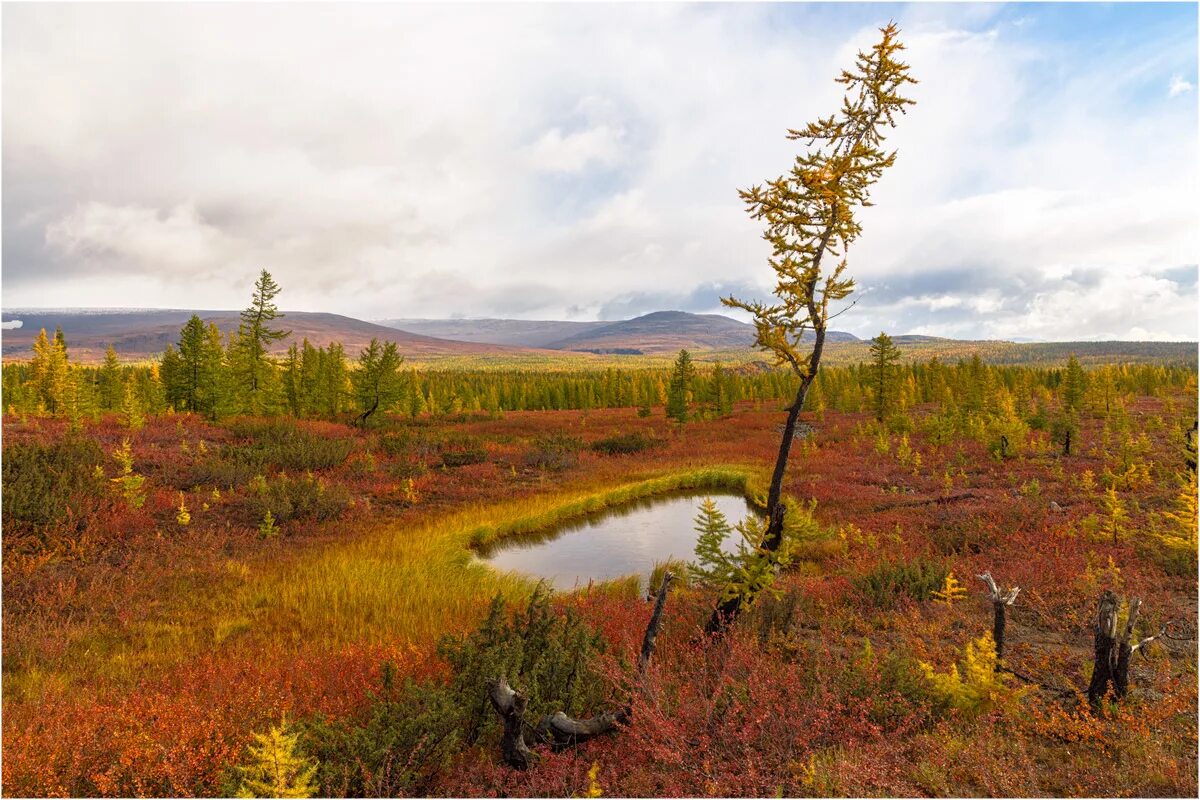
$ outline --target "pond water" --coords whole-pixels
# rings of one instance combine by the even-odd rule
[[[732,526],[756,512],[742,495],[716,493],[698,494],[664,494],[643,499],[593,515],[576,519],[541,533],[505,539],[478,554],[495,569],[514,571],[545,579],[557,590],[570,590],[587,584],[636,574],[642,577],[644,586],[656,564],[670,559],[689,561],[693,559],[697,535],[694,527],[701,501],[710,496]],[[725,541],[727,549],[732,550],[738,537],[736,532]]]

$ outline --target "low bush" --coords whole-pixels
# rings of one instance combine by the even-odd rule
[[[527,465],[540,469],[552,471],[562,471],[575,465],[578,460],[578,454],[583,446],[582,440],[570,435],[558,433],[537,438],[524,456],[524,460]]]
[[[593,451],[609,455],[623,455],[641,452],[657,445],[659,440],[640,432],[634,432],[623,434],[618,434],[604,438],[592,443],[590,447]]]
[[[459,436],[448,439],[440,445],[440,449],[442,465],[449,468],[459,467],[467,465],[481,463],[487,460],[487,453],[482,440],[477,437],[469,436]]]
[[[268,512],[275,523],[282,523],[292,519],[302,519],[325,521],[339,518],[350,506],[352,501],[348,490],[340,484],[328,484],[323,480],[309,473],[299,477],[280,475],[270,480],[263,479],[252,481],[248,498],[251,513],[256,521],[265,518]]]
[[[271,466],[283,470],[310,470],[327,469],[340,466],[352,452],[355,443],[349,438],[339,438],[321,435],[297,424],[294,420],[278,419],[267,420],[234,420],[228,427],[237,437],[250,439],[248,444],[226,445],[221,450],[222,458],[259,467]]]
[[[932,592],[941,588],[948,573],[947,567],[942,563],[921,558],[911,561],[899,563],[888,561],[881,562],[869,572],[853,579],[853,584],[873,606],[886,609],[895,607],[904,597],[916,601],[928,600]]]
[[[52,444],[21,442],[6,445],[3,450],[2,491],[4,527],[6,534],[15,526],[30,529],[42,528],[63,522],[69,517],[80,518],[84,509],[103,496],[105,484],[103,473],[96,471],[105,460],[105,454],[94,440],[69,438]]]
[[[438,773],[461,749],[498,734],[499,720],[485,696],[489,682],[501,675],[529,697],[525,717],[533,725],[542,715],[560,711],[579,717],[600,709],[606,685],[595,670],[598,655],[604,651],[603,641],[574,611],[554,609],[547,592],[536,591],[523,611],[508,612],[501,598],[494,599],[487,617],[475,631],[462,636],[445,636],[438,644],[438,655],[450,665],[453,675],[446,684],[406,682],[397,686],[390,668],[384,670],[381,690],[373,696],[367,712],[356,719],[332,721],[320,717],[306,726],[306,751],[319,758],[318,776],[321,796],[388,797],[428,794]]]
[[[378,441],[380,449],[386,454],[394,456],[407,456],[413,458],[427,458],[439,452],[442,441],[437,435],[427,430],[419,429],[401,429],[387,431],[380,435]]]

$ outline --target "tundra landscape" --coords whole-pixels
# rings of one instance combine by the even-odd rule
[[[811,4],[769,6],[273,6],[281,23],[254,6],[4,7],[3,614],[2,789],[6,796],[349,797],[1197,796],[1197,390],[1195,176],[1196,7],[1187,5]],[[941,139],[979,89],[1013,129],[989,142],[1003,166]],[[591,127],[530,134],[505,98],[536,89]],[[744,98],[787,123],[740,141],[705,100]],[[1101,176],[1067,165],[1042,102],[1070,121],[1076,155],[1140,166]],[[1104,49],[1103,91],[1058,61],[1083,47]],[[726,176],[724,163],[763,165],[708,201],[694,172]],[[491,136],[516,138],[485,180]],[[543,86],[554,53],[581,60]],[[1145,192],[1191,208],[1182,218],[1167,203],[1125,204]],[[443,65],[418,87],[415,65]],[[324,117],[293,116],[319,100]]]

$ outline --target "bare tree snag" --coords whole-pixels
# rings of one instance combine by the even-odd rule
[[[643,676],[655,649],[658,632],[661,622],[661,617],[666,601],[670,583],[674,579],[674,575],[669,571],[665,571],[662,582],[656,596],[653,611],[643,638],[638,667],[639,676]]]
[[[1119,700],[1129,693],[1129,668],[1132,655],[1140,649],[1143,653],[1146,645],[1165,634],[1166,626],[1156,635],[1131,644],[1141,605],[1140,598],[1134,598],[1130,601],[1126,625],[1118,636],[1117,630],[1118,598],[1110,591],[1106,590],[1102,595],[1099,604],[1095,634],[1095,652],[1092,678],[1088,688],[1088,701],[1096,708],[1106,695],[1111,683],[1114,697]]]
[[[1005,640],[1006,618],[1006,608],[1014,604],[1020,591],[1020,587],[1013,587],[1005,592],[1001,592],[989,571],[977,576],[984,581],[989,591],[989,597],[993,605],[994,616],[993,623],[993,636],[996,660],[995,671],[1000,672]]]
[[[1192,426],[1185,434],[1185,466],[1188,471],[1195,475],[1197,471],[1197,455],[1198,451],[1197,442],[1197,437],[1200,432],[1200,419],[1197,419]]]
[[[1116,635],[1117,597],[1110,591],[1106,589],[1100,598],[1095,632],[1093,673],[1088,689],[1088,701],[1092,705],[1097,707],[1107,692],[1117,662],[1116,643]]]
[[[618,711],[606,712],[587,719],[576,720],[561,712],[543,717],[534,729],[535,741],[540,743],[549,742],[555,750],[564,749],[616,730],[620,726],[628,723],[632,715],[630,704]],[[502,676],[491,684],[489,695],[493,706],[504,722],[504,730],[501,741],[502,756],[506,764],[518,770],[527,769],[536,756],[525,743],[523,732],[524,723],[523,716],[527,702],[525,695],[510,688],[506,678]],[[664,575],[656,596],[654,608],[644,636],[639,658],[638,677],[643,677],[654,650],[669,587],[674,575],[668,571]]]
[[[630,705],[616,712],[607,712],[588,719],[575,720],[561,712],[542,718],[536,729],[540,741],[548,741],[557,749],[569,747],[614,730],[620,725],[628,724],[632,716]],[[644,635],[638,663],[638,678],[643,679],[654,650],[670,585],[674,578],[673,573],[666,571],[656,595],[654,607]]]
[[[509,685],[505,676],[501,676],[490,685],[489,697],[493,706],[503,721],[504,729],[501,741],[501,749],[504,762],[518,770],[526,770],[536,757],[529,749],[524,740],[523,729],[524,722],[523,717],[527,703],[527,698],[524,694],[514,691]]]

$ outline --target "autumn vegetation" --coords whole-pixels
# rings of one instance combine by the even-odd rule
[[[1036,365],[997,364],[981,356],[913,358],[881,335],[860,361],[822,365],[812,337],[853,289],[840,260],[858,232],[848,212],[890,160],[875,129],[891,118],[851,92],[846,118],[796,134],[835,142],[824,157],[798,161],[798,172],[746,197],[760,218],[779,214],[778,196],[803,183],[806,221],[768,219],[784,294],[777,304],[748,304],[772,364],[683,353],[674,361],[542,371],[472,364],[417,369],[379,340],[356,354],[300,343],[279,359],[269,347],[287,331],[270,274],[260,275],[238,331],[225,334],[195,318],[157,364],[74,365],[65,336],[45,333],[31,361],[3,366],[3,792],[15,796],[893,796],[978,795],[1195,796],[1197,727],[1196,363],[1154,359],[1102,364],[1072,356]],[[652,607],[639,580],[615,580],[555,595],[526,576],[495,571],[477,556],[482,549],[638,499],[674,492],[740,492],[766,515],[734,527],[712,504],[701,505],[692,562],[660,566],[650,584],[670,587],[652,661],[640,655]],[[529,769],[513,769],[500,752],[501,723],[486,694],[499,676],[521,692],[528,722],[560,711],[577,718],[621,710],[617,730],[574,747],[536,743]],[[1098,601],[1108,591],[1138,648],[1127,687],[1090,698]],[[896,56],[890,27],[866,68]],[[898,111],[902,72],[881,84]],[[814,234],[825,241],[814,251],[793,239]],[[993,624],[1001,602],[1007,627]]]

